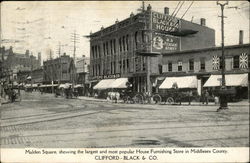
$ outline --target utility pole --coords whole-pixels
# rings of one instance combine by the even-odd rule
[[[71,34],[71,42],[73,42],[73,57],[74,65],[76,64],[75,56],[76,54],[76,50],[77,46],[76,48],[76,43],[79,43],[79,34],[76,33],[76,30],[73,31],[75,32]],[[76,74],[75,66],[73,69],[73,75],[72,79],[73,77],[72,85],[73,89],[74,89]]]
[[[49,51],[50,55],[51,69],[51,78],[52,82],[51,80],[52,88],[52,93],[54,93],[54,85],[53,87],[54,81],[53,73],[54,71],[54,63],[52,54],[52,50],[50,48],[50,53]]]
[[[224,46],[224,18],[227,18],[224,15],[224,8],[227,4],[228,6],[228,1],[225,3],[219,3],[217,0],[217,5],[220,5],[221,9],[221,16],[218,17],[221,17],[221,34],[222,32],[221,37],[222,41],[221,45],[222,53],[222,66],[221,70],[222,78],[222,83],[220,95],[220,105],[219,109],[216,110],[219,111],[223,109],[228,109],[227,101],[226,90],[225,72],[225,63]]]

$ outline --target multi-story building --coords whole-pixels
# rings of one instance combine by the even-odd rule
[[[89,86],[89,70],[90,58],[85,56],[84,54],[81,58],[77,58],[76,61],[76,74],[77,72],[76,82],[78,87],[78,91],[79,95],[87,95]]]
[[[75,65],[73,60],[74,59],[64,53],[63,55],[58,58],[48,60],[43,62],[43,67],[44,71],[43,82],[45,84],[51,84],[52,82],[55,83],[59,84],[60,83],[68,83],[68,82],[72,83],[73,81],[74,76],[75,72]]]
[[[38,53],[38,58],[34,57],[36,56],[30,55],[30,54],[29,50],[26,50],[25,54],[21,54],[19,53],[13,52],[13,48],[11,46],[9,49],[5,49],[5,47],[2,47],[1,50],[0,56],[2,71],[6,71],[11,72],[12,77],[15,81],[17,77],[16,74],[21,71],[31,71],[32,69],[36,69],[40,67],[41,65],[41,53]]]
[[[205,26],[205,19],[201,19],[201,24],[192,23],[182,19],[174,18],[169,15],[169,9],[165,8],[163,13],[156,12],[151,9],[151,6],[148,6],[146,11],[144,11],[135,15],[131,13],[130,17],[120,22],[118,20],[112,25],[106,28],[101,28],[100,31],[90,34],[90,44],[91,48],[90,61],[90,81],[96,82],[104,79],[113,78],[128,78],[129,82],[132,83],[134,91],[142,91],[146,90],[146,82],[147,66],[146,55],[150,53],[155,54],[169,53],[193,49],[215,47],[215,31],[212,29]],[[162,56],[160,55],[155,57],[150,57],[151,82],[161,73],[161,62]]]
[[[162,76],[167,78],[171,77],[192,76],[196,76],[198,85],[197,86],[197,90],[200,95],[204,85],[211,76],[216,74],[218,79],[213,78],[214,85],[209,84],[210,87],[215,86],[221,85],[221,83],[218,85],[217,80],[221,80],[221,76],[222,60],[221,56],[222,52],[221,47],[210,47],[212,48],[207,48],[191,50],[179,51],[181,52],[164,53],[162,59]],[[239,87],[245,86],[244,89],[246,91],[241,91],[242,93],[247,94],[247,75],[249,72],[250,63],[249,59],[250,49],[250,44],[241,44],[237,45],[225,46],[224,55],[225,53],[225,73],[227,77],[229,74],[230,76],[230,80],[236,81],[232,86],[241,86]],[[229,82],[226,76],[226,86]],[[231,74],[242,74],[242,76],[237,75],[235,76]]]
[[[80,58],[77,58],[76,61],[76,66],[77,80],[77,84],[83,84],[83,85],[89,82],[89,70],[90,58],[89,58],[84,55]]]

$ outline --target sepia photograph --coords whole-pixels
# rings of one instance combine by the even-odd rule
[[[175,153],[231,153],[227,149],[239,149],[243,148],[249,151],[249,82],[250,50],[249,35],[250,6],[248,1],[147,1],[136,1],[2,1],[0,8],[0,123],[0,140],[1,158],[8,160],[12,155],[3,154],[4,150],[24,149],[22,155],[57,154],[73,153],[79,149],[84,149],[85,154],[94,155],[93,160],[98,162],[114,160],[125,161],[169,161],[156,155],[145,157],[138,154],[159,154],[163,157],[170,151],[171,156]],[[114,156],[110,150],[104,155],[92,149],[104,150],[109,149],[127,149],[124,153],[120,151]],[[249,154],[238,157],[249,161]],[[133,154],[139,156],[122,156],[118,154]],[[235,160],[226,160],[230,162]]]

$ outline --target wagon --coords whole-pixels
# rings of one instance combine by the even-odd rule
[[[181,102],[185,101],[194,100],[196,97],[197,92],[196,94],[194,91],[190,90],[171,89],[167,89],[169,90],[160,90],[159,93],[154,94],[152,97],[152,101],[159,104],[163,102],[169,104],[173,104],[177,103],[181,104]],[[190,91],[192,91],[192,95],[191,96]]]

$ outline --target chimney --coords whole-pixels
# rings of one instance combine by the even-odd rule
[[[206,26],[206,19],[205,18],[201,18],[200,21],[200,25],[202,26]]]
[[[239,44],[243,44],[243,30],[240,30],[239,33]]]
[[[164,7],[164,14],[169,15],[169,8],[168,7]]]

